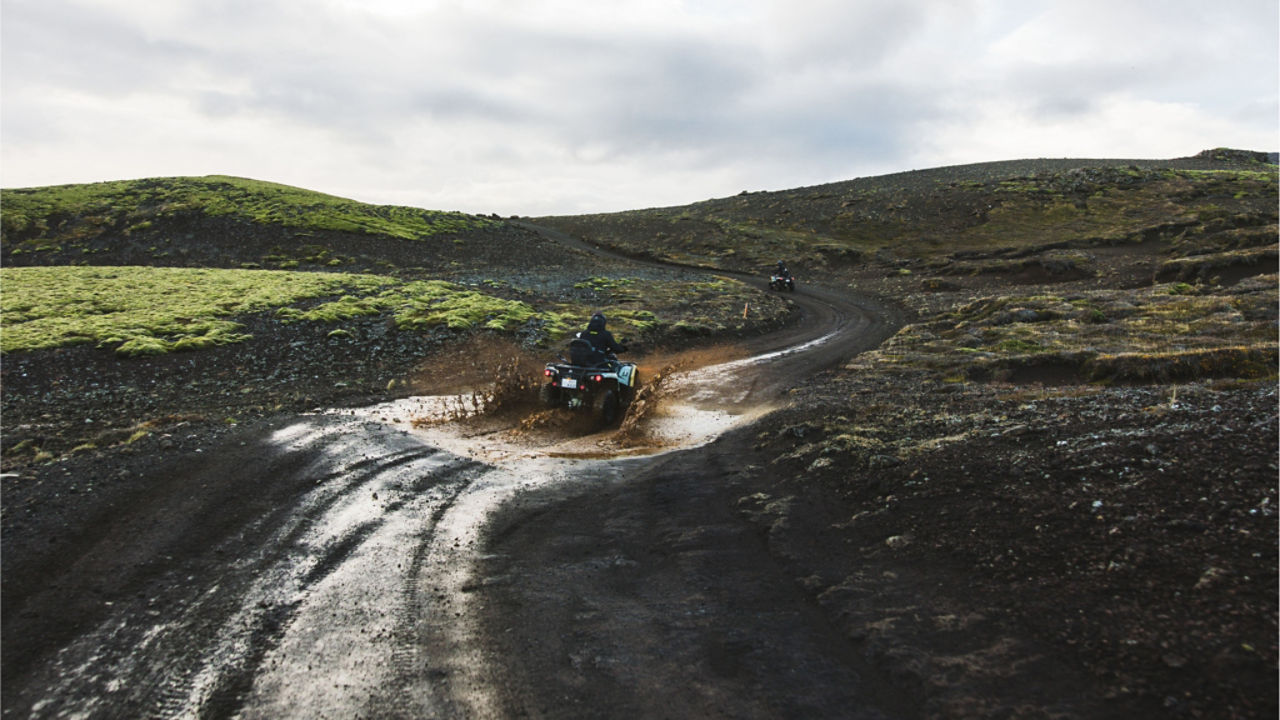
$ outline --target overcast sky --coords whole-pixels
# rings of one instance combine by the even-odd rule
[[[284,183],[370,202],[507,215],[575,214],[683,204],[749,190],[773,190],[951,164],[1034,157],[1172,158],[1219,146],[1280,150],[1280,21],[1276,0],[32,0],[0,0],[0,186],[7,188],[158,176],[228,174]]]

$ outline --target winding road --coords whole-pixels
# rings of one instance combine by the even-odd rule
[[[49,588],[28,599],[37,615],[43,602],[64,605],[76,621],[46,630],[57,650],[40,654],[4,687],[4,717],[109,717],[380,718],[469,717],[910,717],[910,705],[878,691],[874,677],[737,516],[722,478],[743,471],[733,442],[713,442],[784,400],[784,389],[881,341],[892,331],[891,312],[867,299],[808,285],[793,297],[803,312],[794,328],[753,342],[751,358],[697,371],[698,382],[679,384],[651,429],[680,447],[612,458],[593,437],[572,440],[592,452],[556,452],[445,424],[416,429],[411,422],[428,399],[281,419],[239,431],[202,454],[170,458],[148,470],[146,497],[116,512],[91,551],[52,569]],[[578,241],[540,228],[563,243]]]

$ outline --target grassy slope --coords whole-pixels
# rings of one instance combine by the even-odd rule
[[[680,207],[542,220],[631,253],[714,267],[763,270],[780,258],[808,273],[831,274],[868,261],[948,264],[970,259],[1063,248],[1087,248],[1159,238],[1183,247],[1184,253],[1272,245],[1275,237],[1276,170],[1275,165],[1174,161],[1136,165],[1137,161],[1028,161],[966,166],[884,176],[787,191],[752,193]]]
[[[615,268],[599,268],[519,234],[497,219],[400,207],[375,206],[273,183],[217,176],[200,178],[168,178],[9,190],[0,195],[0,245],[5,265],[0,303],[4,353],[90,343],[130,356],[213,347],[249,339],[237,317],[269,311],[282,320],[330,323],[339,334],[346,319],[383,314],[401,332],[428,331],[443,325],[464,335],[475,328],[496,331],[545,345],[566,336],[595,308],[608,307],[617,331],[634,339],[654,340],[670,334],[711,335],[742,328],[741,309],[749,301],[761,317],[781,317],[786,305],[734,281],[669,277],[641,279]]]
[[[78,266],[1,268],[0,322],[5,328],[0,347],[5,352],[47,349],[87,343],[112,348],[121,356],[151,355],[212,347],[249,339],[232,317],[271,310],[281,322],[321,322],[336,325],[332,333],[343,333],[342,321],[389,312],[397,328],[408,331],[445,327],[462,331],[478,329],[509,333],[532,323],[546,340],[561,340],[577,327],[593,306],[580,302],[524,302],[474,290],[458,284],[437,280],[405,280],[379,275],[261,270]],[[608,297],[615,328],[634,334],[658,334],[692,327],[692,321],[675,312],[665,313],[681,319],[671,321],[643,308],[641,298],[629,289],[633,279],[592,277],[578,284],[598,297]],[[743,284],[729,279],[702,282],[672,281],[656,292],[657,297],[677,297],[693,306],[727,303],[728,312],[751,293]]]
[[[0,307],[0,320],[7,327],[0,346],[5,352],[60,347],[84,342],[116,347],[117,354],[129,356],[189,350],[241,341],[238,324],[224,318],[272,309],[285,321],[317,320],[334,322],[391,309],[398,326],[467,328],[478,326],[505,331],[536,316],[534,310],[525,303],[493,297],[441,281],[403,281],[376,275],[250,270],[126,267],[34,267],[0,269],[6,288]],[[300,301],[336,295],[341,296],[305,310],[293,306]]]
[[[104,228],[114,228],[126,235],[148,229],[155,221],[185,213],[199,213],[210,217],[233,216],[253,222],[316,230],[370,233],[406,239],[423,239],[446,232],[486,227],[496,221],[454,212],[439,212],[399,206],[376,206],[280,184],[223,176],[148,179],[8,190],[4,191],[3,229],[6,239],[18,245],[13,251],[36,252],[63,244],[74,245],[98,234]]]

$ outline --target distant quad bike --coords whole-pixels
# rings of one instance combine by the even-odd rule
[[[569,343],[570,360],[558,355],[558,362],[547,362],[544,373],[547,381],[540,389],[540,400],[548,407],[566,407],[576,410],[591,410],[601,425],[609,425],[617,419],[620,413],[634,398],[638,378],[635,363],[618,361],[615,355],[598,352],[586,339],[578,338]]]
[[[795,281],[793,277],[789,276],[783,276],[775,274],[770,277],[769,289],[780,291],[787,290],[785,291],[795,292]]]

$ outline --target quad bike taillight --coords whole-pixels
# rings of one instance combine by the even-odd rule
[[[599,374],[597,374],[592,377],[593,381],[597,382],[597,383],[602,381],[603,380],[603,376]]]

